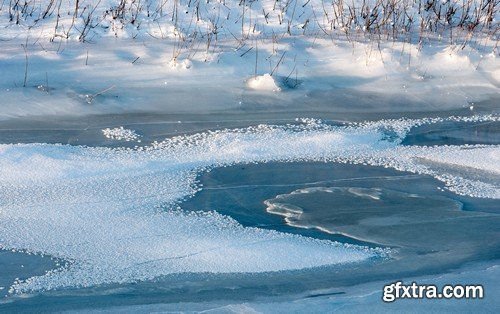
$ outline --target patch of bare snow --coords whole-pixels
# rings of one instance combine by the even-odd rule
[[[106,138],[116,140],[132,141],[140,139],[140,135],[136,133],[136,131],[130,129],[126,129],[122,126],[114,128],[106,128],[102,130],[103,133]]]
[[[277,92],[281,91],[281,88],[279,88],[274,79],[269,73],[266,73],[266,74],[258,76],[251,78],[247,81],[247,84],[248,88],[255,90],[262,91],[270,91]]]

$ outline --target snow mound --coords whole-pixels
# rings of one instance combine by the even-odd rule
[[[263,91],[271,91],[276,92],[281,91],[281,88],[279,88],[274,79],[270,74],[266,73],[266,74],[260,76],[256,76],[252,78],[250,78],[247,82],[247,87],[254,90]]]
[[[180,60],[174,59],[169,62],[169,66],[174,69],[181,70],[187,70],[191,68],[193,64],[192,65],[192,61],[188,59]]]

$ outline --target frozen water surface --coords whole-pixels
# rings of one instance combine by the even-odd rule
[[[347,313],[371,312],[382,313],[419,313],[423,311],[434,312],[442,312],[444,307],[451,312],[470,311],[488,313],[494,313],[490,310],[499,306],[498,298],[489,298],[478,300],[430,300],[426,302],[419,300],[398,300],[397,302],[388,304],[381,301],[382,295],[380,287],[387,282],[375,282],[344,291],[338,289],[320,290],[310,294],[295,295],[294,298],[275,298],[273,303],[264,300],[242,301],[207,302],[202,305],[196,303],[184,302],[175,304],[163,303],[151,305],[123,306],[116,306],[109,308],[101,308],[89,312],[94,313],[120,313],[160,311],[165,312],[171,312],[182,311],[186,313],[197,313],[201,311],[209,313],[272,313],[309,312],[313,309],[322,312],[329,312],[333,311]],[[409,278],[405,284],[409,284],[414,281],[424,284],[435,284],[439,285],[452,284],[475,284],[479,281],[483,284],[486,290],[494,290],[499,283],[500,267],[486,264],[481,264],[467,269],[459,269],[452,274],[445,274],[438,277],[417,277]],[[80,313],[89,311],[75,310],[70,313]]]
[[[402,145],[404,138],[414,127],[444,123],[497,123],[497,116],[488,116],[387,120],[351,124],[327,123],[313,119],[299,119],[290,124],[260,124],[255,126],[176,136],[134,148],[113,148],[42,144],[4,144],[0,146],[1,244],[4,249],[15,249],[49,255],[67,261],[63,267],[13,283],[5,306],[16,306],[18,293],[35,293],[31,306],[63,288],[71,294],[78,288],[103,287],[92,293],[100,301],[99,295],[111,293],[116,285],[138,284],[149,292],[151,279],[161,286],[171,283],[178,287],[180,278],[189,278],[187,297],[196,290],[201,278],[215,276],[214,283],[237,286],[229,298],[263,295],[284,280],[300,280],[300,285],[287,285],[289,290],[297,293],[305,290],[351,285],[357,282],[444,272],[473,261],[498,259],[498,213],[494,210],[499,194],[498,146],[470,144],[432,147]],[[262,280],[262,292],[244,292],[250,279]],[[214,292],[202,295],[207,300],[218,298],[217,285],[208,283],[206,288]],[[287,217],[285,224],[265,212],[266,207],[269,212]],[[450,171],[456,167],[466,167],[468,172]],[[271,276],[258,276],[263,272],[277,272]],[[217,181],[208,181],[198,175],[203,174]],[[489,176],[468,174],[483,173]]]
[[[498,258],[498,244],[495,238],[498,234],[498,200],[459,197],[443,189],[443,184],[429,177],[384,168],[355,165],[341,165],[318,163],[294,163],[290,164],[251,165],[229,170],[223,168],[203,176],[204,190],[186,204],[190,206],[198,198],[206,209],[221,204],[231,204],[228,209],[239,220],[246,224],[287,231],[305,227],[301,233],[329,239],[355,239],[362,243],[370,242],[374,245],[394,247],[396,259],[368,268],[364,272],[356,269],[356,276],[377,276],[378,271],[398,277],[404,273],[439,272],[480,258],[491,259]],[[342,276],[336,275],[330,281],[339,281]],[[350,272],[345,271],[346,278],[352,278]],[[266,210],[276,215],[268,216]]]

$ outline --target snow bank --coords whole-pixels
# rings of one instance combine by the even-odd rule
[[[326,7],[321,0],[274,1],[270,0],[244,1],[110,1],[80,1],[78,11],[74,1],[45,1],[7,2],[0,8],[1,48],[0,55],[0,96],[3,100],[0,119],[42,115],[85,115],[109,113],[150,112],[183,113],[233,109],[239,110],[246,106],[247,89],[269,91],[282,89],[282,93],[266,94],[283,107],[297,105],[297,98],[305,109],[329,99],[337,99],[338,89],[347,89],[350,95],[384,95],[392,100],[385,110],[412,112],[417,111],[444,111],[469,108],[471,103],[498,96],[500,84],[498,54],[494,32],[499,10],[473,0],[464,7],[453,1],[425,3],[429,10],[420,10],[421,1],[335,1]],[[338,111],[354,110],[357,104],[355,100]],[[469,32],[475,21],[467,21],[480,14],[475,32]],[[457,15],[444,22],[448,9]],[[284,77],[293,88],[286,88],[280,79]],[[255,73],[270,73],[254,79]]]
[[[244,37],[285,33],[291,35],[300,34],[315,35],[319,32],[334,34],[335,30],[354,36],[358,33],[375,33],[380,30],[386,36],[404,35],[410,31],[426,35],[430,33],[441,33],[451,28],[457,33],[468,31],[485,32],[494,31],[495,21],[498,17],[498,11],[493,2],[485,4],[481,1],[469,1],[467,5],[447,1],[435,2],[413,1],[406,0],[397,2],[372,0],[366,1],[357,0],[350,2],[334,1],[329,5],[324,5],[323,0],[302,0],[280,1],[271,0],[237,1],[221,1],[181,0],[173,2],[161,0],[138,1],[134,0],[119,1],[107,0],[78,2],[74,0],[57,2],[45,0],[34,3],[30,2],[3,4],[0,8],[0,25],[5,26],[3,37],[15,37],[21,31],[30,30],[52,40],[60,38],[84,41],[91,41],[98,37],[142,38],[178,38],[186,40],[198,36],[206,36],[213,40],[219,36],[240,36]]]

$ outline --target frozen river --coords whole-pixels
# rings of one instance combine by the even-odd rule
[[[500,174],[498,168],[500,130],[495,99],[477,106],[481,113],[473,117],[461,109],[450,112],[375,113],[378,117],[396,119],[357,124],[370,118],[369,114],[300,111],[294,112],[270,112],[257,108],[219,113],[160,115],[147,114],[107,115],[69,119],[12,119],[2,122],[0,157],[2,205],[1,220],[0,286],[5,295],[0,304],[4,310],[47,311],[61,310],[164,311],[213,309],[217,312],[272,311],[278,304],[283,311],[304,311],[310,306],[325,310],[399,309],[410,304],[421,309],[461,308],[490,310],[499,304],[491,296],[498,288],[499,231],[499,206]],[[391,305],[380,302],[383,285],[398,280],[415,280],[433,283],[484,283],[487,299],[468,301],[399,301]],[[104,135],[102,130],[119,126],[136,134],[126,141]],[[304,116],[323,119],[296,119]]]

